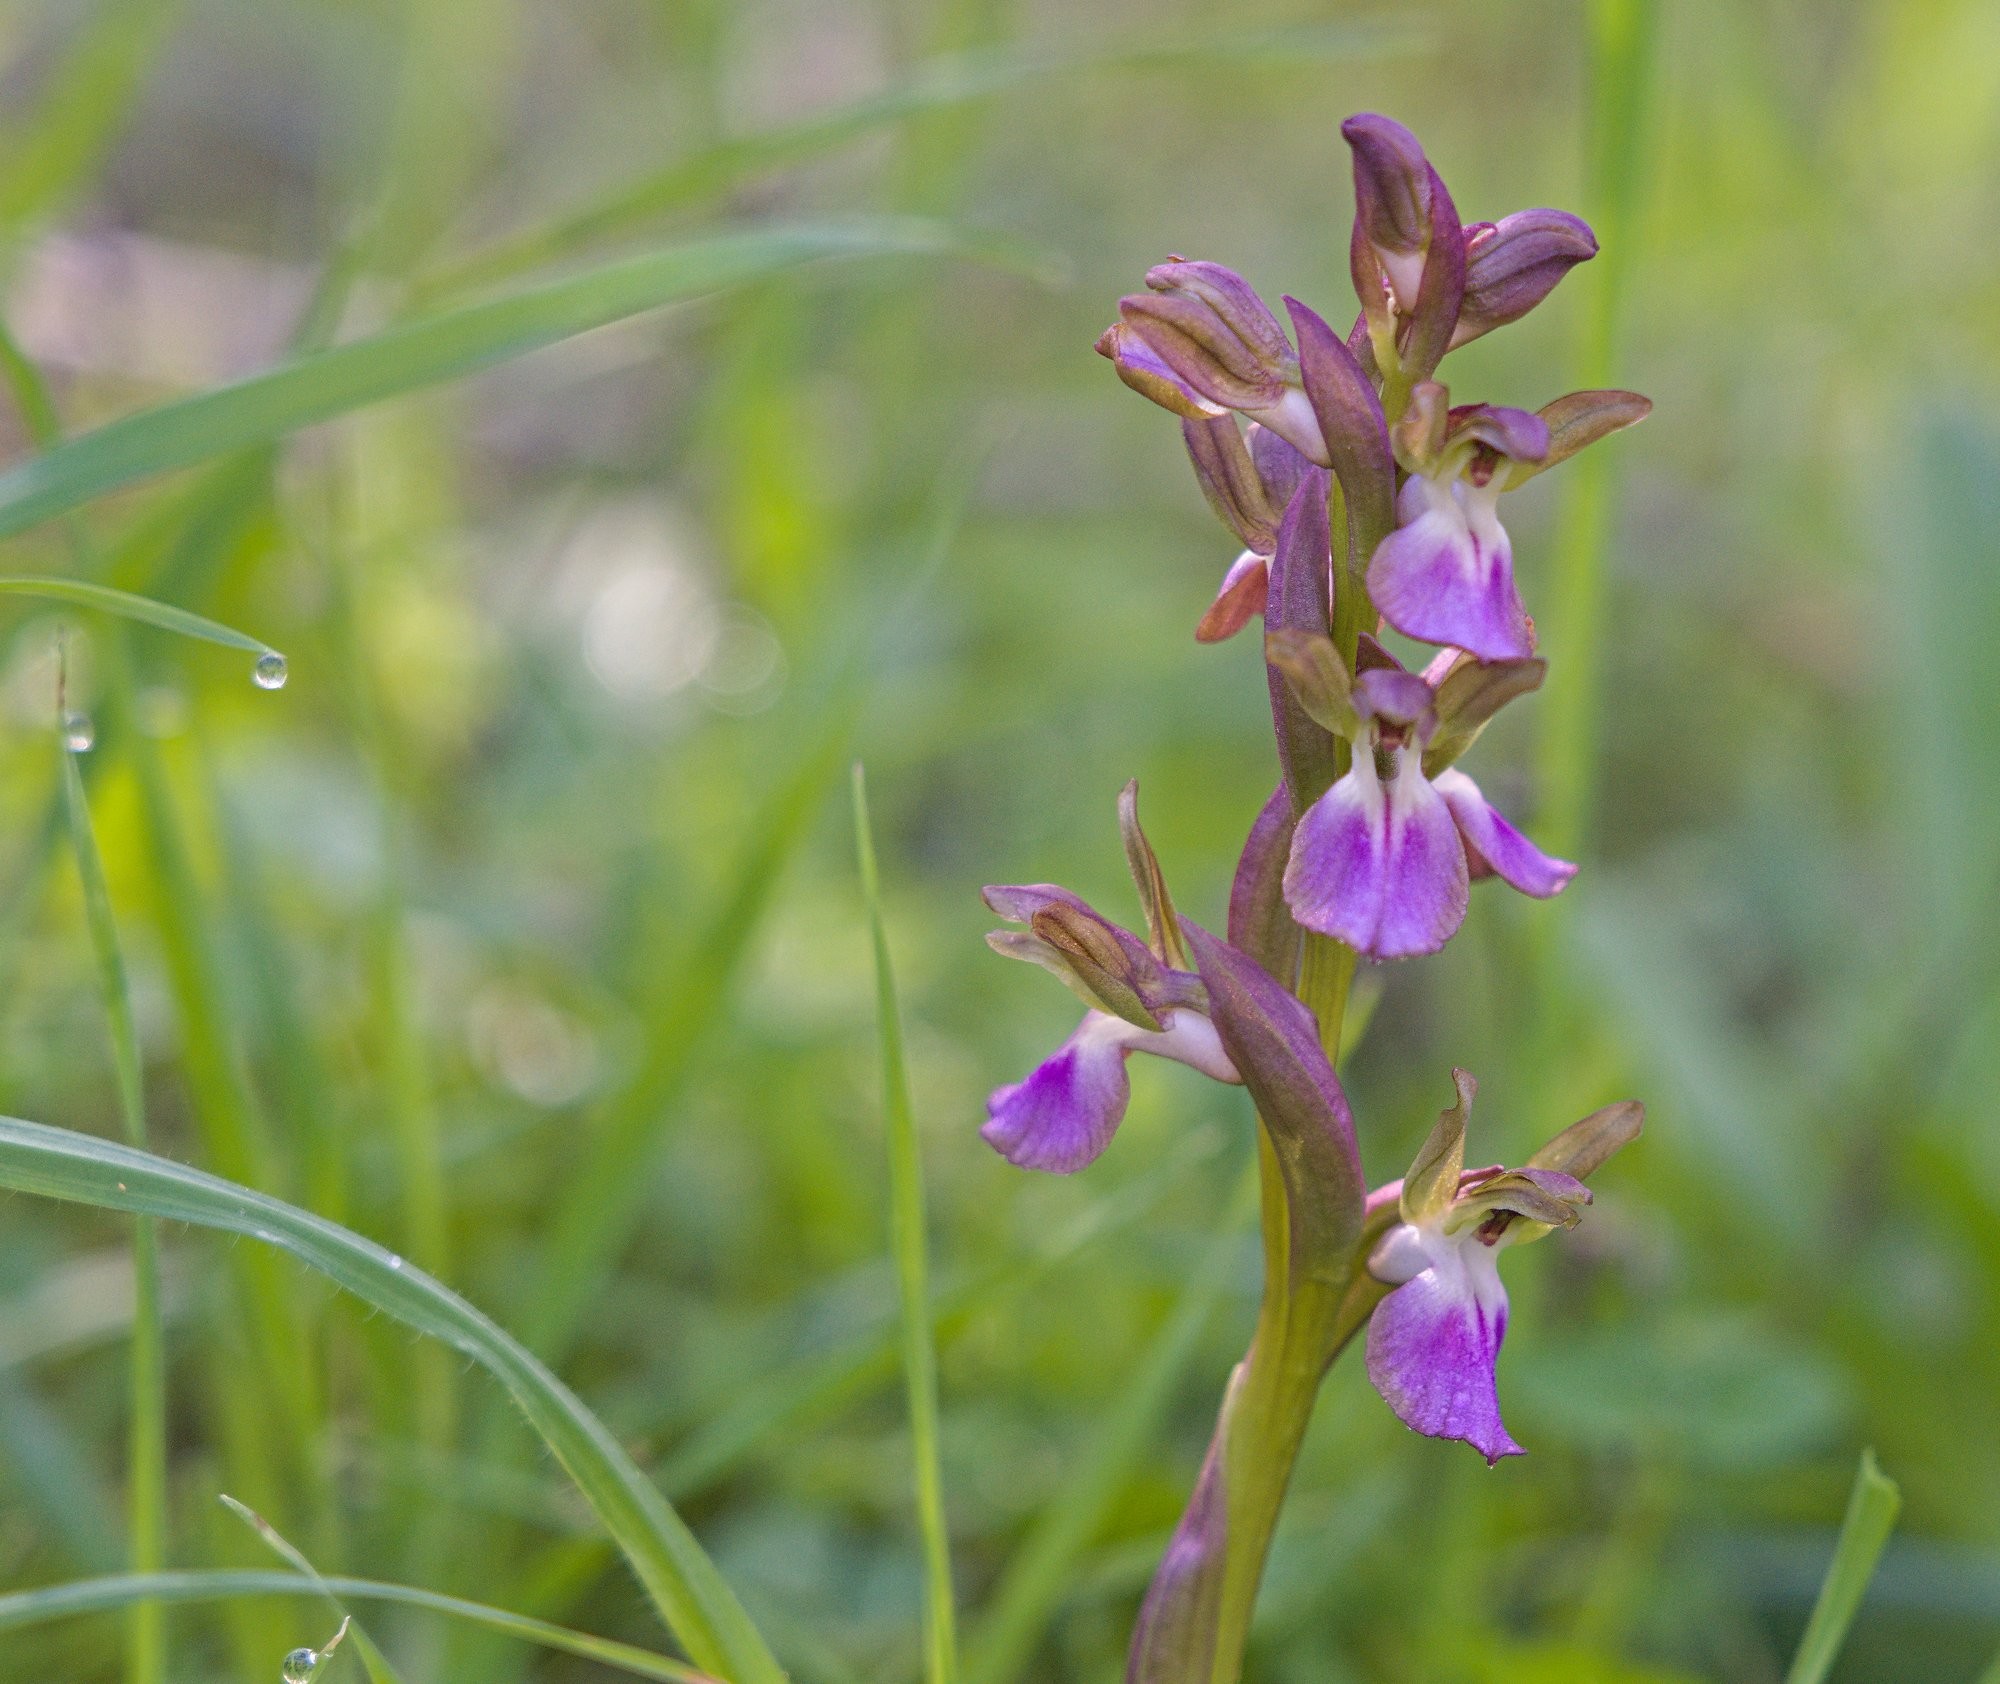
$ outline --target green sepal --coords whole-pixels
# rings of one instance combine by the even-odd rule
[[[1435,687],[1435,708],[1438,724],[1423,757],[1423,772],[1428,779],[1448,768],[1471,747],[1492,717],[1507,703],[1539,688],[1544,681],[1548,664],[1540,657],[1484,662],[1463,654]]]
[[[1351,741],[1359,732],[1359,721],[1352,702],[1352,680],[1330,637],[1322,633],[1282,626],[1266,634],[1266,660],[1282,674],[1294,696],[1311,719],[1325,729]]]

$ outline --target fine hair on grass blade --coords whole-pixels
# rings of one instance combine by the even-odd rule
[[[529,1351],[461,1297],[382,1247],[319,1217],[249,1188],[130,1148],[42,1125],[0,1117],[0,1186],[101,1208],[162,1217],[252,1238],[283,1250],[389,1316],[462,1352],[501,1382],[618,1544],[665,1621],[699,1666],[742,1684],[782,1684],[784,1674],[738,1601],[691,1533],[606,1426]]]
[[[876,222],[755,228],[716,234],[389,328],[373,336],[300,356],[267,373],[117,419],[0,473],[0,537],[12,535],[129,484],[267,442],[375,403],[457,379],[519,355],[633,316],[822,260],[892,254],[941,254],[966,249],[951,232],[933,223]]]
[[[164,1565],[167,1500],[166,1395],[157,1236],[153,1220],[142,1216],[135,1222],[133,1241],[133,1317],[128,1366],[128,1551],[132,1570],[140,1575],[156,1572]],[[63,802],[109,1035],[123,1127],[129,1144],[142,1150],[148,1145],[142,1064],[124,956],[75,752],[65,745],[60,754]],[[126,1675],[131,1684],[158,1684],[166,1669],[166,1642],[162,1610],[157,1602],[139,1601],[130,1610]]]
[[[1786,1679],[1786,1684],[1823,1684],[1838,1655],[1896,1521],[1901,1502],[1899,1487],[1880,1470],[1872,1449],[1862,1454],[1833,1556]]]
[[[899,1288],[903,1361],[909,1409],[911,1446],[925,1566],[925,1675],[930,1684],[951,1684],[958,1671],[949,1542],[940,1463],[936,1361],[928,1280],[923,1179],[920,1146],[908,1081],[899,1006],[881,900],[880,884],[863,767],[857,762],[852,771],[853,812],[858,862],[873,951],[883,1091],[882,1096],[890,1175],[891,1244]]]
[[[23,1629],[51,1621],[126,1608],[140,1601],[191,1604],[249,1598],[320,1596],[351,1602],[399,1605],[422,1610],[665,1684],[714,1684],[712,1678],[666,1656],[508,1611],[415,1587],[361,1578],[247,1570],[204,1570],[106,1576],[0,1595],[0,1631]]]

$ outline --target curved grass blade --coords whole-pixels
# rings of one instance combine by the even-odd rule
[[[376,1244],[296,1207],[209,1174],[107,1141],[14,1119],[0,1118],[0,1186],[66,1201],[173,1220],[250,1237],[283,1250],[389,1316],[462,1352],[501,1382],[619,1545],[662,1617],[699,1666],[743,1684],[783,1684],[784,1674],[742,1607],[684,1523],[598,1418],[534,1356],[466,1300]]]
[[[269,372],[110,422],[0,474],[0,537],[9,536],[137,481],[257,445],[372,404],[455,379],[515,356],[666,305],[746,283],[818,260],[888,254],[937,254],[970,248],[935,222],[885,221],[754,228],[709,236],[407,323],[331,349],[308,353]]]
[[[166,1389],[157,1238],[153,1220],[141,1217],[135,1224],[133,1247],[133,1314],[128,1365],[129,1404],[127,1529],[130,1567],[139,1574],[157,1572],[164,1564],[167,1503]],[[142,1064],[122,946],[75,752],[65,749],[61,756],[63,803],[83,900],[112,1052],[122,1120],[129,1144],[142,1150],[148,1142]],[[135,1603],[128,1626],[127,1677],[131,1684],[157,1684],[166,1670],[166,1635],[162,1610],[156,1602]]]
[[[928,1684],[951,1684],[957,1673],[955,1614],[940,1458],[936,1360],[928,1279],[922,1162],[905,1062],[899,1004],[882,910],[878,869],[869,816],[864,768],[857,762],[852,771],[853,814],[859,868],[873,948],[891,1194],[891,1241],[900,1292],[902,1357],[907,1389],[915,1480],[925,1562],[925,1653]]]
[[[543,1647],[666,1684],[717,1684],[713,1678],[674,1660],[628,1644],[580,1632],[512,1612],[415,1587],[361,1578],[322,1578],[275,1571],[216,1570],[106,1576],[0,1596],[0,1631],[25,1628],[59,1619],[123,1609],[142,1601],[185,1604],[222,1601],[243,1597],[308,1597],[326,1593],[344,1600],[409,1606],[479,1626]]]
[[[1837,1657],[1895,1523],[1901,1501],[1899,1487],[1880,1470],[1872,1450],[1863,1451],[1834,1555],[1786,1680],[1786,1684],[1823,1684]]]
[[[220,1494],[220,1502],[255,1531],[261,1540],[313,1586],[342,1620],[334,1639],[321,1647],[323,1655],[351,1634],[372,1684],[401,1684],[400,1675],[311,1562],[260,1514],[226,1494]]]
[[[807,160],[872,133],[924,115],[943,112],[1044,80],[1124,67],[1196,64],[1214,60],[1316,62],[1378,55],[1410,45],[1418,35],[1407,24],[1387,19],[1306,25],[1091,50],[1065,46],[1016,45],[945,55],[927,62],[896,86],[761,132],[729,139],[636,178],[594,202],[529,233],[509,239],[440,272],[426,284],[432,294],[506,277],[558,259],[589,241],[619,234],[671,210],[718,197],[756,175]]]
[[[245,651],[261,657],[279,656],[277,651],[265,642],[205,616],[134,593],[83,580],[58,577],[0,576],[0,593],[54,601],[103,612],[193,639]]]

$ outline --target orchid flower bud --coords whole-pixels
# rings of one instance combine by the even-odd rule
[[[1394,1288],[1375,1310],[1368,1330],[1367,1365],[1370,1379],[1401,1420],[1418,1433],[1468,1442],[1491,1462],[1524,1452],[1505,1429],[1498,1406],[1496,1363],[1508,1322],[1508,1298],[1496,1264],[1500,1250],[1577,1224],[1593,1197],[1582,1180],[1642,1129],[1643,1107],[1631,1101],[1601,1109],[1556,1137],[1521,1169],[1464,1169],[1465,1132],[1478,1084],[1463,1070],[1453,1070],[1457,1101],[1442,1114],[1401,1185],[1371,1196],[1370,1207],[1395,1192],[1399,1219],[1370,1251],[1369,1271]]]
[[[1402,389],[1429,376],[1451,343],[1466,286],[1465,239],[1453,200],[1411,131],[1379,114],[1360,114],[1344,121],[1341,132],[1353,151],[1356,211],[1350,247],[1350,267],[1378,369],[1397,376]]]
[[[1099,339],[1097,350],[1113,360],[1126,384],[1188,419],[1202,419],[1235,410],[1277,432],[1313,462],[1326,466],[1326,444],[1302,388],[1298,359],[1281,327],[1247,281],[1219,264],[1174,259],[1147,272],[1148,293],[1128,296],[1120,301],[1121,322]]]
[[[1590,227],[1580,218],[1554,209],[1531,209],[1514,213],[1493,224],[1480,224],[1466,230],[1466,271],[1464,296],[1449,347],[1455,348],[1520,318],[1541,302],[1572,267],[1595,256],[1598,248]]]

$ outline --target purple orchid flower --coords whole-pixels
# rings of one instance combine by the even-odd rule
[[[1540,416],[1518,409],[1481,405],[1451,409],[1445,387],[1426,381],[1413,390],[1410,406],[1392,434],[1399,461],[1410,474],[1397,500],[1398,527],[1375,550],[1368,571],[1369,592],[1378,611],[1395,629],[1421,641],[1456,646],[1486,660],[1525,658],[1533,653],[1533,630],[1515,585],[1511,544],[1497,514],[1498,496],[1509,485],[1514,464],[1541,465],[1550,451],[1549,427]]]
[[[1084,1168],[1105,1151],[1125,1114],[1131,1092],[1125,1063],[1133,1052],[1146,1052],[1191,1066],[1222,1082],[1242,1082],[1208,1014],[1208,993],[1188,950],[1155,858],[1137,822],[1136,783],[1127,785],[1120,808],[1128,855],[1147,912],[1147,941],[1109,922],[1074,894],[1053,885],[989,886],[982,893],[993,912],[1027,929],[994,931],[987,940],[1002,955],[1038,963],[1063,979],[1090,1007],[1076,1031],[1023,1081],[994,1090],[981,1136],[1011,1163],[1064,1175]]]
[[[1537,660],[1482,664],[1458,650],[1444,650],[1423,675],[1411,674],[1370,639],[1364,644],[1363,671],[1350,684],[1328,638],[1282,630],[1267,638],[1267,653],[1312,718],[1352,744],[1352,767],[1299,817],[1284,877],[1284,898],[1302,927],[1338,939],[1379,961],[1441,950],[1463,921],[1471,879],[1491,874],[1535,898],[1551,898],[1575,875],[1576,866],[1541,853],[1486,801],[1475,782],[1452,766],[1501,704],[1539,684],[1546,668]]]
[[[1498,517],[1498,497],[1610,433],[1636,423],[1650,412],[1649,400],[1623,390],[1568,393],[1536,412],[1486,405],[1451,407],[1445,386],[1428,380],[1414,387],[1408,408],[1391,434],[1396,456],[1408,475],[1397,502],[1398,527],[1375,548],[1366,577],[1372,602],[1389,625],[1416,640],[1461,648],[1484,661],[1522,659],[1533,653],[1534,633],[1514,580],[1511,542]]]
[[[1405,1179],[1371,1196],[1370,1213],[1379,1221],[1393,1202],[1396,1218],[1372,1248],[1367,1267],[1376,1280],[1393,1288],[1374,1311],[1367,1337],[1367,1368],[1372,1383],[1406,1426],[1429,1436],[1463,1440],[1492,1462],[1524,1452],[1502,1423],[1495,1368],[1507,1325],[1508,1298],[1497,1267],[1499,1251],[1576,1225],[1592,1197],[1583,1179],[1642,1129],[1643,1108],[1632,1101],[1604,1108],[1558,1135],[1521,1169],[1463,1169],[1465,1130],[1477,1084],[1464,1070],[1453,1070],[1458,1101],[1442,1115]]]

